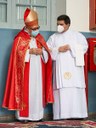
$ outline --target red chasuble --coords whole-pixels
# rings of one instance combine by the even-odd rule
[[[14,40],[12,49],[10,59],[7,78],[6,85],[6,87],[4,97],[2,106],[5,107],[6,107],[10,110],[20,110],[20,116],[26,117],[28,116],[29,100],[29,69],[29,63],[31,62],[24,63],[26,52],[28,50],[30,41],[31,39],[29,35],[23,29],[22,31],[18,33]],[[52,81],[52,61],[49,52],[49,50],[44,39],[41,34],[38,34],[36,38],[37,47],[40,48],[44,47],[48,53],[49,57],[48,61],[45,65],[41,58],[42,67],[42,71],[43,95],[42,94],[43,101],[43,105],[46,106],[46,104],[51,103],[53,103],[53,98]]]

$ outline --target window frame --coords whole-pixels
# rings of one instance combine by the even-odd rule
[[[50,4],[51,0],[47,0],[47,7],[48,5],[47,10],[47,25],[40,25],[40,29],[43,30],[48,30],[49,29],[50,31],[50,16],[51,18],[50,14],[50,10],[49,12],[50,8]],[[12,15],[13,19],[13,23],[12,23],[14,28],[16,28],[20,29],[24,26],[24,22],[18,23],[16,23],[16,17],[15,19],[16,13],[16,4],[17,4],[15,0],[14,0],[12,4],[15,6],[13,8],[14,10]],[[38,6],[39,8],[39,5],[34,4],[33,7],[34,7]],[[24,4],[25,6],[29,4]],[[23,5],[21,4],[20,4],[18,5]],[[29,5],[30,7],[30,4]],[[40,6],[40,7],[41,7],[42,6]]]
[[[0,28],[4,28],[17,29],[22,29],[24,26],[24,21],[20,22],[17,23],[16,20],[16,3],[17,5],[16,0],[7,0],[7,22],[6,23],[4,22],[0,22]],[[55,6],[56,0],[47,0],[47,25],[40,25],[40,30],[47,30],[45,31],[55,30],[56,25],[54,25],[54,22],[56,22],[55,19],[56,19],[55,15],[55,11],[56,7]],[[37,5],[38,7],[40,6],[38,5]],[[26,4],[25,5],[26,7]]]
[[[7,6],[7,19],[6,17],[7,21],[8,22],[4,22],[0,21],[0,28],[10,28],[11,26],[11,19],[10,21],[11,17],[11,13],[10,15],[11,11],[11,8],[10,7],[11,5],[12,7],[11,2],[10,0],[7,0],[7,4],[6,2]],[[1,1],[0,3],[2,3]]]

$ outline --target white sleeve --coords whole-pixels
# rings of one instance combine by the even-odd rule
[[[58,56],[59,52],[57,47],[56,47],[52,49],[51,56],[53,60],[56,60],[57,56]]]
[[[72,57],[76,58],[74,57],[76,57],[76,53],[75,46],[71,45],[70,44],[70,49]]]
[[[87,52],[88,48],[88,43],[85,37],[80,33],[79,32],[78,39],[79,40],[81,41],[79,42],[78,47],[76,51],[76,65],[79,66],[84,66],[85,65],[84,60],[84,54]]]
[[[30,59],[29,48],[26,52],[25,58],[25,62],[29,62]]]
[[[88,43],[85,37],[80,33],[79,33],[78,37],[78,41],[81,46],[82,46],[82,51],[84,55],[87,51],[88,49]]]
[[[47,44],[47,45],[52,52],[50,52],[51,56],[53,60],[56,60],[57,56],[59,52],[58,51],[58,47],[55,46],[54,38],[52,36],[48,39]]]
[[[73,57],[76,57],[78,52],[78,49],[80,53],[80,50],[83,55],[87,52],[88,46],[88,44],[86,39],[81,33],[77,33],[76,36],[77,34],[75,43],[71,44],[70,47],[71,52]]]
[[[48,55],[47,51],[43,48],[43,50],[42,48],[43,52],[42,56],[41,56],[44,62],[47,63],[48,59]]]
[[[74,47],[73,49],[71,46],[73,56],[75,57],[76,65],[77,66],[84,66],[85,65],[84,62],[84,55],[87,51],[88,47],[88,44],[86,38],[80,33],[78,33],[77,36],[77,41],[75,42],[77,42]]]

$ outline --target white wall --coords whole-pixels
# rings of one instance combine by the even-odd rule
[[[71,21],[71,25],[70,28],[74,30],[83,32],[87,32],[91,31],[89,29],[89,0],[53,0],[55,1],[55,5],[53,6],[53,10],[57,9],[56,10],[55,12],[53,11],[52,18],[54,14],[55,19],[54,17],[54,19],[51,18],[53,25],[52,23],[51,30],[56,30],[57,18],[58,16],[62,14],[66,14],[70,17]]]
[[[51,24],[52,22],[51,26],[51,30],[55,31],[57,29],[56,25],[57,27],[57,18],[59,15],[66,14],[66,0],[52,0],[51,3],[52,1],[52,6],[51,4],[52,8],[51,13],[52,11],[51,18]],[[54,17],[54,18],[53,19],[53,17]]]
[[[66,14],[69,15],[69,16],[71,19],[72,24],[71,22],[71,28],[74,30],[78,31],[87,32],[89,31],[89,0],[66,0]]]
[[[56,18],[60,15],[61,15],[66,13],[66,0],[56,0]]]

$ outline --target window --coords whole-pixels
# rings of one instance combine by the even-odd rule
[[[5,28],[10,26],[11,22],[10,21],[10,16],[11,10],[10,9],[11,1],[9,0],[0,0],[0,27],[5,27]]]
[[[5,1],[0,1],[0,21],[5,22],[7,22],[7,16],[6,18],[7,14],[7,0],[3,0]]]
[[[39,19],[39,23],[41,30],[51,30],[51,20],[50,20],[52,16],[52,9],[53,11],[52,7],[53,1],[56,2],[53,0],[0,0],[0,27],[10,28],[21,29],[24,25],[23,17],[25,9],[28,7],[34,9],[36,11],[37,11]]]

